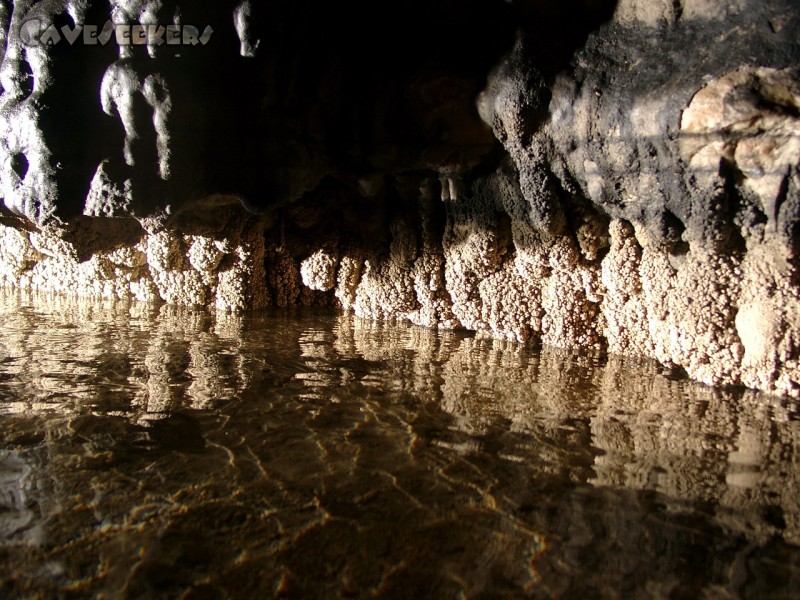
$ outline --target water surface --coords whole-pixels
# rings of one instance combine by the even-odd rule
[[[337,598],[793,598],[800,589],[800,493],[798,405],[752,392],[716,390],[684,380],[652,362],[595,356],[550,348],[534,350],[470,335],[363,321],[330,313],[274,312],[239,316],[195,310],[122,303],[90,303],[0,294],[0,596],[7,598]]]

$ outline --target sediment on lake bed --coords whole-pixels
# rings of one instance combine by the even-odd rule
[[[20,37],[20,27],[34,17],[45,23],[173,21],[174,14],[154,3],[112,1],[111,15],[102,3],[17,3],[5,14],[0,84],[0,195],[0,280],[5,285],[77,295],[199,305],[234,311],[277,305],[335,305],[365,318],[406,320],[429,327],[463,328],[528,343],[597,349],[657,359],[711,385],[736,385],[800,396],[800,300],[798,274],[800,195],[800,8],[788,0],[582,2],[551,8],[539,2],[451,2],[413,3],[376,31],[356,26],[370,9],[282,3],[274,15],[246,2],[198,2],[182,13],[182,22],[215,29],[209,43],[192,47],[58,44],[31,46]]]

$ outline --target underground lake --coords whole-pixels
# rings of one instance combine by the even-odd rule
[[[792,598],[800,587],[800,491],[798,402],[752,391],[708,388],[650,361],[542,347],[531,348],[469,334],[370,321],[326,311],[273,309],[242,315],[145,303],[84,301],[6,291],[0,301],[0,589],[3,598],[335,598]]]

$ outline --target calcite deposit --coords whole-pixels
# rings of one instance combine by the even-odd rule
[[[175,3],[117,0],[88,2],[0,2],[3,19],[0,112],[0,280],[5,285],[102,298],[131,298],[236,311],[275,305],[335,305],[365,318],[406,320],[430,327],[463,328],[523,343],[585,348],[656,359],[708,384],[744,386],[800,396],[800,300],[798,284],[800,193],[800,9],[793,0],[571,1],[556,7],[534,0],[415,1],[385,16],[372,7],[283,1],[268,9],[250,1]],[[109,23],[122,27],[156,23],[208,32],[194,44],[129,44],[115,35],[105,43],[33,43],[30,32]]]

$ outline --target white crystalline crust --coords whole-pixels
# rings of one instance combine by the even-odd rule
[[[342,308],[364,318],[405,320],[429,327],[462,327],[498,338],[563,347],[605,349],[615,354],[653,357],[666,364],[684,367],[692,378],[714,385],[742,384],[766,391],[796,395],[800,372],[796,327],[800,311],[797,291],[768,248],[756,247],[742,259],[691,249],[676,268],[666,252],[640,239],[633,224],[613,219],[609,227],[610,249],[603,258],[588,259],[573,235],[544,236],[523,222],[513,222],[509,232],[491,220],[495,207],[486,205],[492,198],[461,190],[458,201],[447,200],[449,213],[443,240],[437,241],[424,225],[421,241],[401,218],[391,228],[393,238],[388,256],[366,260],[356,252],[334,252],[320,247],[301,260],[273,245],[249,216],[231,230],[229,237],[180,234],[156,229],[131,246],[120,246],[79,261],[71,245],[54,232],[31,232],[0,226],[0,284],[87,297],[163,301],[171,304],[211,306],[227,311],[311,302],[311,289],[333,294]],[[507,194],[503,202],[525,202],[521,195]],[[498,174],[494,187],[510,185]],[[431,183],[421,191],[421,198],[431,194]]]
[[[233,311],[264,307],[267,303],[267,293],[264,283],[264,238],[255,231],[247,231],[222,241],[201,235],[185,235],[164,231],[144,235],[137,244],[95,253],[87,260],[78,260],[70,243],[65,242],[55,231],[31,232],[0,226],[0,285],[60,293],[82,297],[130,299],[148,302],[163,301],[171,304],[213,306],[221,310]]]

